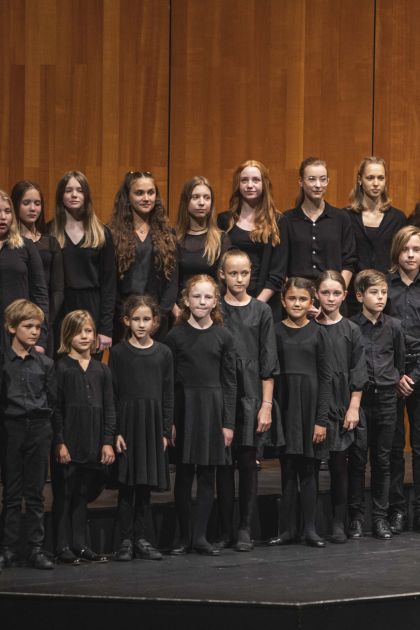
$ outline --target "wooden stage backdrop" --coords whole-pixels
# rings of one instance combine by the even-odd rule
[[[176,214],[179,193],[185,178],[204,173],[215,186],[218,210],[225,209],[230,195],[232,170],[238,163],[252,157],[268,165],[274,185],[275,199],[280,210],[292,206],[297,190],[297,167],[303,158],[313,153],[327,160],[331,178],[328,200],[345,206],[359,159],[373,153],[383,156],[390,166],[390,189],[394,203],[408,213],[420,196],[417,174],[420,164],[419,120],[418,116],[420,61],[420,3],[416,0],[0,0],[0,187],[9,190],[16,180],[27,177],[39,182],[45,192],[49,217],[52,213],[56,182],[67,169],[83,169],[92,186],[96,210],[104,221],[108,221],[115,192],[126,171],[140,169],[154,171],[173,219]]]

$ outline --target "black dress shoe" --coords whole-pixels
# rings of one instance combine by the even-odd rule
[[[169,555],[174,556],[181,556],[190,553],[191,549],[188,545],[180,544],[179,545],[175,547],[170,550]]]
[[[54,563],[51,557],[41,548],[33,548],[28,560],[29,565],[35,569],[46,570],[50,570],[54,569]]]
[[[405,515],[400,512],[395,512],[391,514],[388,523],[389,523],[389,527],[392,533],[397,535],[401,533],[406,529],[407,525],[407,520]]]
[[[418,532],[420,532],[420,513],[416,512],[415,511],[413,518],[413,528],[412,526],[413,531]]]
[[[108,562],[108,558],[104,555],[98,554],[89,548],[85,547],[75,551],[76,555],[82,562],[97,563],[104,563]]]
[[[380,540],[390,540],[392,537],[392,533],[387,521],[384,519],[379,519],[373,523],[372,532],[373,537]]]
[[[203,555],[212,556],[216,556],[220,555],[220,550],[215,548],[214,546],[207,542],[207,543],[203,544],[205,543],[195,544],[193,547],[193,551],[194,551],[199,554]]]
[[[114,559],[121,562],[127,562],[133,560],[133,545],[130,539],[126,539],[122,541],[120,548],[115,552]]]
[[[223,538],[213,543],[213,547],[221,551],[221,550],[229,548],[233,546],[233,542],[231,538],[227,539]]]
[[[275,537],[271,538],[266,542],[267,546],[283,546],[297,543],[298,539],[296,535],[291,535],[287,532],[279,535]]]
[[[160,560],[164,557],[162,555],[150,542],[145,539],[138,539],[135,543],[134,554],[136,559],[155,560]]]
[[[1,553],[3,560],[3,567],[8,568],[10,568],[17,567],[19,563],[19,558],[18,554],[14,551],[8,548],[4,548]]]
[[[359,519],[355,519],[350,522],[350,524],[348,530],[348,538],[351,539],[359,539],[363,537],[364,536],[363,531],[363,527],[362,523]]]
[[[56,558],[56,561],[61,564],[74,565],[76,566],[80,564],[80,560],[68,546],[67,546],[58,550]]]
[[[325,548],[326,544],[325,540],[317,536],[305,536],[305,544],[312,547],[317,548]]]
[[[347,536],[346,536],[344,528],[344,523],[338,521],[333,523],[332,531],[332,535],[331,536],[330,541],[335,544],[343,544],[348,542]]]

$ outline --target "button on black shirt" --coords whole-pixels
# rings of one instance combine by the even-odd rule
[[[2,369],[1,407],[5,417],[10,418],[50,418],[55,408],[57,396],[57,389],[54,365],[53,361],[44,355],[33,350],[23,358],[16,354],[10,347],[4,354]]]
[[[402,374],[404,374],[405,358],[405,345],[404,336],[400,321],[394,318],[381,313],[375,325],[361,313],[359,313],[350,319],[360,326],[364,343],[365,349],[369,380],[373,384],[380,387],[387,386],[393,386],[398,383]]]
[[[317,278],[321,272],[330,269],[338,271],[347,270],[353,272],[356,259],[355,241],[348,213],[325,203],[324,212],[313,222],[303,211],[301,207],[286,211],[281,224],[281,255],[282,259],[281,270],[283,275],[289,277],[298,276],[313,279]]]

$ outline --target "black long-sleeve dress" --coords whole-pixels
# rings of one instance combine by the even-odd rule
[[[142,484],[161,489],[169,489],[169,475],[167,459],[163,446],[163,437],[170,439],[173,422],[173,363],[171,351],[165,345],[155,342],[150,348],[142,349],[135,347],[127,341],[123,341],[112,348],[110,354],[110,367],[112,375],[117,418],[117,434],[122,434],[128,450],[118,455],[118,481],[123,484],[133,486]]]
[[[230,450],[225,448],[222,428],[235,429],[236,389],[236,362],[233,338],[227,329],[220,325],[214,324],[206,329],[196,329],[185,321],[172,329],[166,338],[165,342],[171,350],[174,358],[175,380],[175,416],[177,453],[179,461],[186,464],[196,464],[206,466],[231,464]]]
[[[217,274],[221,258],[226,251],[232,246],[229,236],[224,232],[221,237],[221,250],[219,256],[212,265],[210,265],[204,252],[207,233],[202,234],[186,234],[184,239],[178,243],[178,299],[188,280],[195,275],[200,274],[206,274],[217,280]]]
[[[312,320],[306,326],[298,328],[288,327],[282,322],[275,325],[275,330],[280,369],[280,376],[277,383],[276,396],[280,406],[286,442],[285,451],[286,455],[302,455],[308,458],[321,459],[328,455],[327,443],[313,444],[314,424],[327,428],[332,385],[331,357],[327,335],[321,326]]]
[[[345,416],[350,404],[351,396],[354,391],[363,391],[368,379],[363,340],[359,327],[353,322],[343,317],[338,323],[322,326],[328,337],[330,344],[330,349],[332,373],[332,394],[327,427],[327,443],[330,451],[345,451],[354,441],[367,446],[366,423],[363,410],[359,409],[359,422],[355,429],[350,431],[344,429],[343,424]]]
[[[222,309],[225,327],[231,332],[234,339],[236,355],[237,390],[236,415],[236,426],[234,440],[235,446],[253,446],[257,447],[270,446],[283,446],[284,440],[280,412],[277,401],[273,398],[272,417],[272,423],[270,431],[262,433],[256,433],[258,413],[262,403],[262,385],[260,381],[278,376],[279,370],[273,321],[271,310],[267,304],[252,298],[248,305],[240,306],[232,306],[222,299]]]
[[[47,319],[42,329],[39,345],[46,348],[47,342],[47,327],[49,312],[48,292],[41,258],[33,242],[23,237],[23,247],[11,249],[6,241],[0,251],[0,344],[2,348],[8,347],[9,341],[4,329],[4,309],[15,300],[21,298],[30,300],[42,309]]]

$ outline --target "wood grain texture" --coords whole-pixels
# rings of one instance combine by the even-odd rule
[[[171,214],[175,217],[181,188],[185,180],[197,174],[205,174],[215,187],[219,212],[226,208],[231,191],[231,178],[234,168],[245,159],[259,159],[270,169],[277,206],[281,209],[291,206],[297,193],[297,171],[300,161],[313,153],[328,161],[331,181],[328,197],[332,203],[345,204],[351,187],[354,169],[360,158],[371,150],[373,53],[373,0],[281,0],[172,0],[170,195]]]
[[[420,197],[420,188],[418,174],[420,167],[420,145],[419,141],[420,125],[419,105],[420,99],[420,86],[418,78],[420,73],[420,39],[418,35],[418,26],[420,22],[420,4],[415,0],[377,0],[377,32],[376,55],[375,92],[374,153],[384,158],[388,164],[390,193],[394,204],[409,214]]]
[[[52,215],[56,183],[65,171],[75,169],[85,172],[91,185],[96,211],[104,221],[108,220],[117,188],[128,170],[144,169],[154,171],[165,199],[168,161],[169,40],[169,6],[167,0],[0,0],[0,45],[2,76],[2,89],[0,95],[0,186],[9,190],[16,180],[27,178],[37,181],[45,192],[48,216]]]

